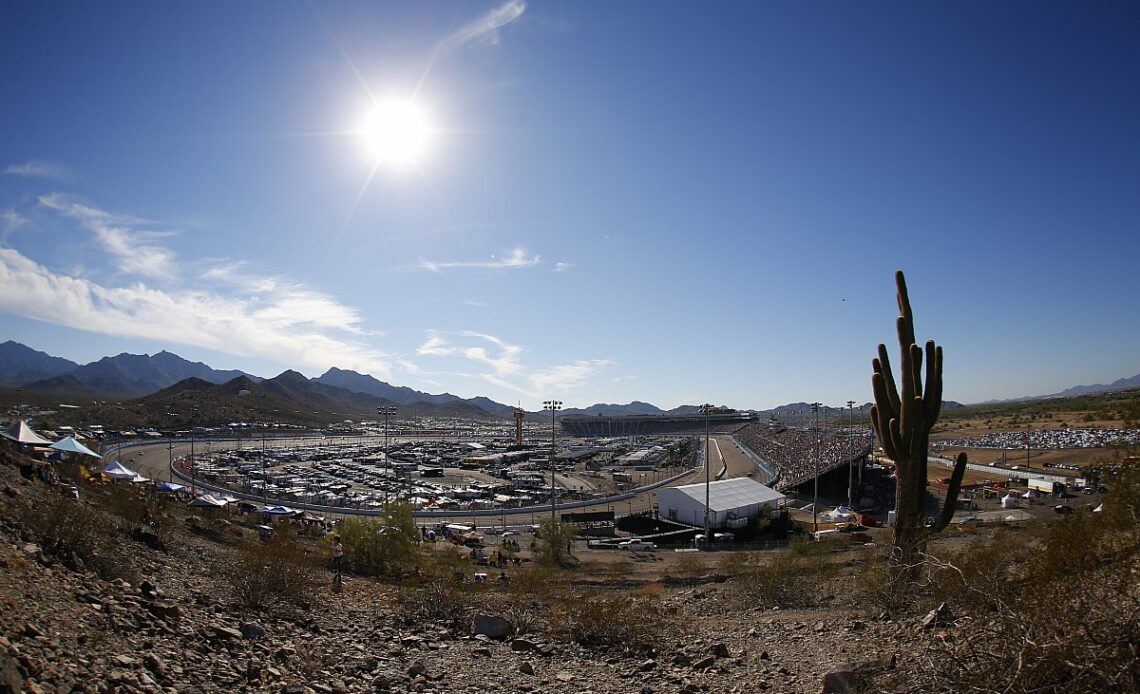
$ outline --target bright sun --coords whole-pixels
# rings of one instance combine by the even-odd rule
[[[366,119],[362,132],[368,152],[376,162],[397,169],[408,168],[419,164],[430,146],[433,135],[432,126],[424,110],[410,100],[390,100],[377,103]]]

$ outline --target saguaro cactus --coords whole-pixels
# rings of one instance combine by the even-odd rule
[[[925,344],[926,369],[924,391],[923,372],[924,350],[915,343],[913,318],[903,271],[897,271],[896,278],[900,315],[896,320],[901,363],[899,370],[901,394],[896,386],[885,344],[878,345],[878,357],[873,360],[872,383],[875,401],[871,411],[873,426],[887,456],[894,461],[897,480],[894,535],[895,559],[905,566],[913,566],[916,552],[922,551],[929,535],[945,528],[952,518],[967,461],[965,452],[959,455],[953,470],[945,502],[932,528],[926,529],[923,524],[926,490],[929,434],[940,414],[943,389],[942,385],[943,359],[942,349],[931,340]]]

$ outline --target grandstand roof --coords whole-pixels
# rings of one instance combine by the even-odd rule
[[[784,499],[784,495],[747,477],[714,481],[709,484],[709,509],[715,512],[730,511],[734,509],[757,504],[763,504]],[[703,506],[705,498],[705,483],[698,483],[672,488],[676,491],[682,493],[698,502]]]

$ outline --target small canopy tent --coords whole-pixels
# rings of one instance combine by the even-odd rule
[[[40,446],[49,446],[52,442],[44,438],[37,433],[23,420],[19,420],[7,429],[0,431],[0,436],[23,445]]]
[[[226,506],[226,502],[209,494],[203,494],[190,501],[188,506],[200,508],[218,508]]]
[[[175,493],[185,489],[185,486],[171,482],[165,482],[157,486],[156,491],[159,493]]]
[[[840,506],[823,514],[820,518],[821,522],[832,523],[845,523],[858,522],[858,517],[851,510],[844,506]]]
[[[268,507],[260,509],[261,513],[269,515],[281,516],[294,515],[298,513],[296,510],[283,506],[278,506]]]
[[[101,470],[102,474],[113,479],[120,479],[134,481],[139,477],[138,473],[127,468],[118,461],[115,461],[110,464]]]
[[[69,453],[97,458],[101,458],[100,454],[93,451],[74,438],[69,436],[54,443],[49,447],[62,452]]]

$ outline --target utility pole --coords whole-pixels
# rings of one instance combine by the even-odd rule
[[[704,517],[704,546],[707,550],[711,543],[710,530],[711,477],[710,442],[710,428],[709,424],[710,414],[714,406],[708,403],[706,403],[700,406],[700,411],[704,413],[705,417],[705,455],[704,464],[706,471],[706,487]]]
[[[814,415],[815,455],[815,472],[813,502],[813,533],[818,532],[818,503],[820,455],[821,440],[819,426],[819,408],[822,404],[814,401],[811,405],[811,410]]]
[[[853,445],[848,450],[849,462],[848,499],[848,508],[850,511],[853,507],[853,493],[854,477],[853,473],[854,459],[853,451],[855,450]],[[849,428],[847,440],[850,445],[854,440],[854,432],[852,431],[854,422],[853,417],[853,410],[854,400],[848,400],[847,403],[849,410]]]
[[[551,474],[551,519],[555,518],[556,497],[555,490],[556,485],[555,450],[555,443],[556,429],[555,422],[556,412],[562,408],[562,401],[554,400],[543,401],[544,410],[550,410],[552,419],[552,439],[550,456]]]
[[[388,429],[389,417],[393,415],[398,411],[396,407],[392,406],[381,406],[377,408],[378,415],[382,417],[384,421],[384,456],[385,466],[390,469],[398,483],[398,476],[395,472],[395,468],[392,465],[389,456]],[[388,509],[388,485],[385,485],[385,501],[384,503],[385,513]]]

